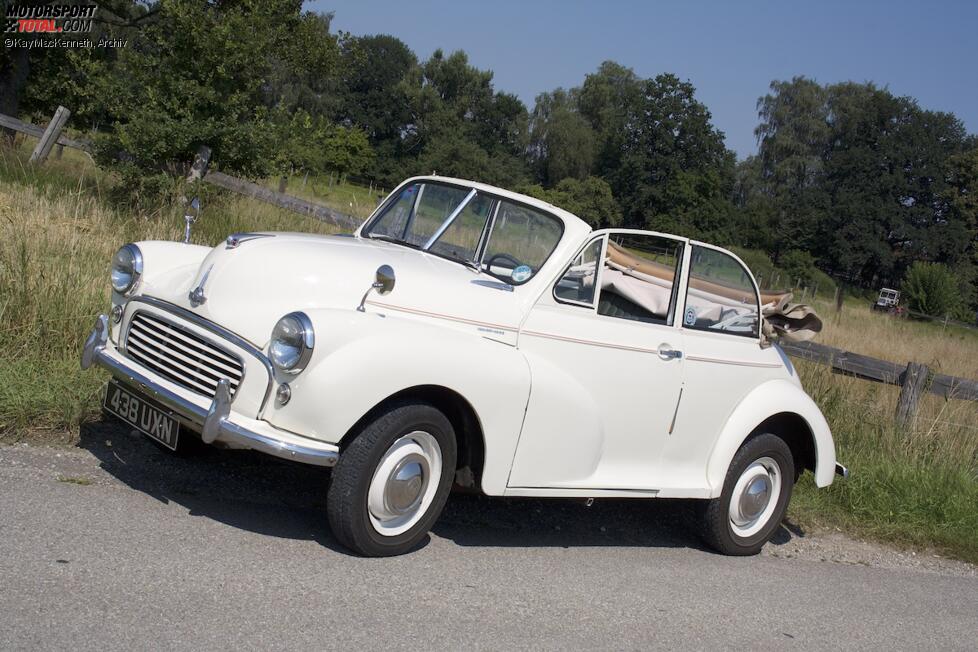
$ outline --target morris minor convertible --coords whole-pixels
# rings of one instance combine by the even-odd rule
[[[331,467],[326,512],[335,538],[361,556],[404,554],[419,544],[439,517],[453,483],[495,496],[695,499],[705,542],[731,556],[756,554],[779,526],[799,475],[809,469],[820,488],[842,474],[827,421],[803,389],[793,365],[767,333],[765,307],[772,303],[739,257],[716,246],[664,233],[623,229],[595,230],[573,214],[539,200],[476,182],[428,176],[409,179],[395,189],[353,235],[324,236],[295,233],[236,233],[214,248],[181,242],[148,241],[123,245],[111,264],[111,310],[98,318],[81,354],[84,369],[97,364],[111,372],[104,409],[169,449],[179,450],[193,439],[216,446],[249,449],[301,463]]]

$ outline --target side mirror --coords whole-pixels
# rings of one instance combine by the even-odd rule
[[[396,280],[394,270],[390,265],[384,264],[379,267],[375,274],[375,280],[367,290],[363,296],[359,305],[356,310],[360,312],[365,312],[364,304],[371,290],[376,290],[379,295],[383,296],[388,294],[393,290]]]
[[[376,272],[375,281],[372,288],[377,290],[377,293],[382,296],[390,293],[394,288],[396,280],[394,271],[391,266],[384,264],[379,267]]]
[[[184,220],[185,218],[184,243],[190,243],[191,225],[197,221],[200,210],[200,203],[198,198],[194,197],[190,203],[185,213]]]

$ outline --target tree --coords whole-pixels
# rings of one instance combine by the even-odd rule
[[[901,288],[908,301],[911,309],[932,316],[944,316],[955,312],[960,305],[960,297],[957,291],[957,281],[953,275],[947,267],[938,263],[916,262],[909,268]]]
[[[596,135],[596,157],[593,173],[608,179],[620,166],[626,124],[630,107],[634,107],[640,101],[643,90],[643,83],[631,69],[612,61],[604,61],[595,73],[587,75],[577,95],[577,104],[580,112],[589,122]]]
[[[530,159],[537,177],[544,185],[551,186],[568,177],[580,180],[586,178],[594,166],[597,143],[596,135],[589,122],[577,109],[575,94],[559,88],[552,92],[539,94],[530,120]]]
[[[404,83],[411,72],[418,64],[417,58],[407,45],[397,38],[389,35],[374,35],[358,37],[347,37],[341,41],[341,84],[339,90],[341,97],[340,117],[364,130],[373,145],[397,141],[402,137],[402,133],[412,121],[412,116],[408,93]]]
[[[583,219],[595,228],[617,227],[622,223],[621,211],[612,193],[610,186],[602,179],[591,176],[582,181],[574,178],[564,178],[553,189],[545,189],[538,185],[526,185],[518,187],[517,191],[540,199],[574,214]]]
[[[703,104],[696,100],[694,87],[672,75],[664,74],[644,82],[641,96],[625,109],[625,124],[622,136],[620,167],[609,172],[609,183],[622,206],[626,224],[702,237],[725,238],[734,211],[730,199],[733,188],[734,156],[725,146],[723,134],[711,125],[709,112]]]
[[[202,143],[212,148],[215,160],[223,169],[254,176],[267,176],[278,150],[269,110],[265,104],[273,60],[288,61],[300,73],[312,60],[323,64],[323,58],[308,51],[332,48],[331,42],[322,43],[322,21],[313,14],[301,13],[299,0],[264,1],[246,0],[208,4],[185,0],[170,0],[162,4],[156,21],[142,29],[134,44],[120,51],[107,83],[106,112],[112,119],[112,131],[102,134],[98,142],[99,162],[118,168],[134,188],[140,175],[151,176],[182,171]],[[311,39],[304,46],[296,42],[299,37]],[[122,161],[117,160],[121,151],[127,153]]]
[[[777,257],[782,251],[794,248],[812,249],[823,234],[819,232],[818,225],[828,203],[822,182],[824,160],[830,137],[825,89],[813,81],[802,77],[796,77],[789,82],[775,81],[770,84],[771,92],[758,100],[759,126],[754,130],[760,146],[757,161],[760,166],[760,177],[755,192],[770,199],[771,223],[774,233],[772,252]]]

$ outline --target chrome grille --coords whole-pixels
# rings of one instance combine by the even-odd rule
[[[127,356],[177,384],[196,393],[213,398],[219,380],[226,377],[229,381],[231,396],[235,393],[243,377],[244,365],[238,357],[201,338],[188,330],[179,327],[151,313],[138,312],[132,317],[126,337],[125,352]]]

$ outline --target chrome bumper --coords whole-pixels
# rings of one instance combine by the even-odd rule
[[[231,416],[231,400],[228,381],[223,379],[219,382],[215,397],[208,408],[198,405],[154,381],[133,362],[117,356],[110,355],[106,350],[109,329],[107,315],[100,315],[85,343],[81,358],[81,367],[86,370],[94,364],[105,368],[124,383],[147,394],[172,411],[178,420],[198,428],[205,443],[221,442],[255,450],[278,457],[314,465],[330,467],[335,465],[339,457],[339,449],[334,445],[316,441],[280,431],[262,422],[264,433],[234,422]]]
[[[849,478],[849,472],[847,468],[841,464],[837,463],[836,462],[836,466],[835,471],[837,476],[838,475],[845,479]]]

